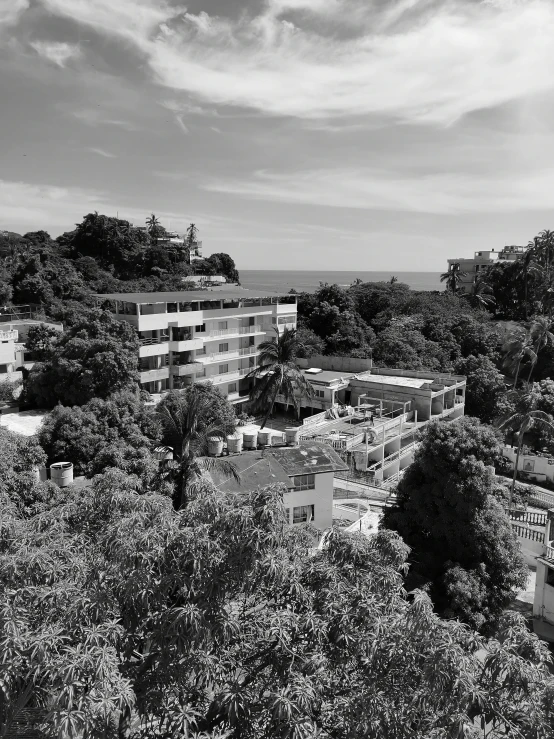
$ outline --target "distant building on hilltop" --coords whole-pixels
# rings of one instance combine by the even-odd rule
[[[175,231],[165,230],[163,234],[155,239],[156,244],[171,246],[177,249],[183,249],[187,246],[185,237],[186,236]],[[190,262],[202,258],[202,248],[203,242],[195,239],[190,246]],[[148,228],[145,226],[136,226],[136,229],[147,232]]]
[[[475,252],[473,258],[454,258],[448,259],[448,263],[449,271],[455,263],[460,265],[460,271],[467,274],[460,280],[459,292],[468,293],[472,292],[473,286],[476,282],[480,272],[489,266],[498,262],[505,261],[514,261],[526,253],[527,247],[522,246],[510,245],[497,252],[494,249],[490,250],[483,250]]]

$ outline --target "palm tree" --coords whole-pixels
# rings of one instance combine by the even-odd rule
[[[524,359],[528,359],[531,365],[531,372],[537,361],[537,356],[530,339],[529,333],[523,333],[519,332],[512,335],[502,347],[504,355],[503,366],[514,374],[514,389],[517,385],[522,362]]]
[[[551,330],[552,328],[552,323],[550,319],[544,316],[537,316],[533,321],[529,329],[529,339],[533,346],[535,353],[537,356],[543,348],[554,345],[554,335]],[[530,380],[531,374],[536,361],[531,366],[531,370],[529,374],[528,381]]]
[[[441,283],[446,281],[446,290],[454,293],[458,292],[459,286],[465,276],[466,278],[467,273],[461,270],[461,264],[456,262],[449,265],[448,271],[442,274],[440,278]]]
[[[493,307],[496,302],[492,288],[485,282],[483,278],[478,278],[474,286],[472,293],[461,296],[466,299],[474,308],[488,309]]]
[[[389,284],[394,284],[398,282],[398,278],[394,275],[392,275],[389,281]]]
[[[530,393],[526,393],[522,396],[518,394],[519,409],[512,413],[498,420],[497,425],[498,428],[506,428],[517,429],[517,450],[509,501],[509,508],[511,509],[515,492],[515,487],[520,456],[523,444],[525,434],[535,428],[551,429],[554,433],[554,425],[551,420],[551,416],[543,411],[537,410],[534,406],[536,402]]]
[[[240,483],[240,477],[233,463],[219,458],[206,457],[208,450],[208,439],[215,437],[223,440],[227,434],[227,430],[214,423],[205,424],[209,413],[209,400],[201,387],[192,386],[188,392],[179,397],[179,403],[161,403],[158,407],[157,414],[161,421],[164,431],[164,439],[167,443],[166,449],[173,451],[174,460],[168,464],[168,476],[174,484],[173,504],[176,510],[183,508],[194,491],[202,474],[217,468]]]
[[[185,245],[188,251],[187,261],[190,265],[191,259],[191,254],[193,249],[196,245],[198,241],[198,229],[194,223],[191,223],[187,229],[186,234],[185,241]]]
[[[536,260],[538,244],[538,237],[535,237],[534,242],[529,242],[527,250],[521,261],[523,268],[524,290],[524,302],[525,320],[528,320],[529,310],[528,290],[529,288],[529,276],[534,277],[540,273],[541,271],[540,267]]]
[[[260,428],[264,428],[272,412],[278,394],[283,395],[287,403],[292,404],[297,414],[301,413],[299,396],[313,397],[313,389],[295,362],[296,358],[301,354],[309,353],[309,348],[299,341],[296,329],[285,328],[281,334],[275,327],[276,337],[263,342],[259,345],[260,355],[260,363],[247,377],[254,378],[255,382],[250,393],[250,399],[255,412],[266,411]]]
[[[161,236],[163,234],[164,230],[158,218],[157,218],[153,212],[150,217],[146,219],[147,230],[151,238],[154,240]]]

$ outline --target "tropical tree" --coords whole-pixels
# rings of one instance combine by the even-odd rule
[[[54,490],[46,498],[37,488],[34,509],[16,507],[2,492],[2,549],[0,559],[0,614],[2,618],[0,736],[15,736],[14,724],[26,706],[41,708],[45,736],[109,739],[193,738],[200,739],[316,739],[431,739],[459,737],[497,739],[544,739],[553,735],[554,693],[548,649],[527,627],[520,614],[505,615],[495,638],[488,640],[457,621],[438,618],[427,595],[418,590],[407,595],[402,584],[408,548],[396,534],[385,530],[370,538],[333,529],[315,552],[312,530],[286,524],[282,489],[276,485],[249,493],[223,493],[204,482],[199,495],[183,511],[175,512],[168,499],[158,494],[137,494],[132,477],[112,471],[95,479],[91,487]]]
[[[440,278],[440,282],[445,282],[447,291],[453,293],[457,293],[463,278],[467,276],[466,272],[462,271],[460,263],[456,262],[449,265],[448,271],[442,274]]]
[[[552,323],[550,319],[545,316],[536,316],[529,329],[529,340],[532,345],[537,358],[542,349],[554,346],[554,335],[551,330],[552,328]],[[528,380],[529,382],[534,366],[536,362],[531,364]]]
[[[478,278],[471,293],[465,294],[462,297],[469,302],[470,305],[475,308],[486,309],[491,309],[495,304],[495,298],[492,288],[485,282],[483,278]]]
[[[313,397],[313,389],[295,362],[297,357],[308,355],[310,350],[300,342],[296,329],[285,328],[281,334],[275,327],[276,336],[259,344],[260,357],[259,364],[247,377],[255,379],[250,394],[250,398],[254,412],[264,412],[261,428],[264,428],[272,412],[278,395],[284,396],[286,404],[292,404],[298,416],[300,412],[300,397]]]
[[[398,485],[396,503],[384,511],[383,526],[397,531],[411,550],[409,558],[411,565],[406,584],[408,589],[426,582],[436,608],[441,614],[453,616],[484,631],[493,630],[503,611],[527,580],[527,570],[509,520],[497,499],[493,465],[501,459],[500,445],[493,429],[469,416],[454,423],[434,421],[425,428],[415,458]]]
[[[510,494],[509,505],[511,509],[513,501],[520,457],[524,441],[525,435],[534,430],[554,432],[554,425],[552,421],[552,416],[545,412],[537,409],[538,398],[527,387],[524,393],[512,393],[516,406],[514,411],[498,419],[496,426],[501,429],[510,429],[517,432],[517,449]]]
[[[394,275],[392,275],[388,283],[392,285],[398,282],[398,278]]]
[[[207,456],[209,447],[209,440],[214,438],[223,440],[235,430],[236,423],[233,409],[215,387],[194,384],[183,393],[169,393],[158,406],[156,413],[162,424],[165,449],[173,451],[173,461],[167,464],[167,476],[174,486],[173,501],[176,511],[185,507],[190,498],[197,492],[199,482],[204,472],[208,472],[217,467],[223,472],[240,481],[235,465],[227,460]]]
[[[538,237],[534,237],[536,238],[528,244],[527,250],[521,259],[521,265],[523,269],[524,291],[524,312],[525,320],[527,320],[529,313],[529,280],[538,276],[541,271],[539,264],[536,260],[538,241]]]
[[[188,227],[186,232],[185,239],[185,246],[188,253],[187,260],[190,265],[192,251],[198,241],[198,229],[195,224],[196,223],[191,223]]]
[[[147,230],[153,242],[163,234],[165,230],[158,219],[153,212],[146,220]]]
[[[511,334],[502,346],[503,360],[503,366],[514,376],[514,388],[516,387],[519,377],[521,366],[524,359],[528,360],[531,368],[531,372],[537,361],[537,354],[531,342],[529,333],[518,328],[515,332]]]

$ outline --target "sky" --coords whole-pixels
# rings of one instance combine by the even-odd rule
[[[541,230],[554,227],[554,0],[188,0],[0,0],[0,228],[21,233],[44,228],[54,236],[71,229],[88,212],[98,211],[142,225],[153,211],[166,227],[179,231],[196,222],[207,254],[224,251],[232,255],[240,269],[279,269],[443,271],[448,257],[470,257],[475,250],[527,243]]]

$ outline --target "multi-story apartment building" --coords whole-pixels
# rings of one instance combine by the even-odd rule
[[[296,296],[249,291],[237,288],[227,290],[104,294],[96,296],[97,303],[108,307],[119,320],[127,321],[138,330],[140,345],[140,380],[142,388],[152,393],[159,393],[171,389],[180,389],[196,382],[213,382],[234,405],[247,400],[251,382],[248,376],[257,365],[260,343],[276,334],[274,329],[296,328],[297,311]]]
[[[376,368],[360,373],[343,373],[340,387],[332,391],[336,404],[332,406],[327,398],[320,401],[327,404],[327,410],[305,418],[299,438],[330,444],[349,464],[353,474],[358,472],[362,479],[378,485],[395,482],[413,460],[419,430],[433,419],[456,420],[464,415],[466,380],[464,376],[430,372]],[[315,412],[314,400],[306,400]],[[312,383],[311,374],[305,374],[307,380]]]
[[[505,246],[501,251],[489,250],[476,251],[473,258],[456,258],[448,259],[449,270],[455,264],[459,264],[461,272],[466,273],[461,279],[459,288],[460,292],[470,293],[479,276],[480,272],[489,266],[498,262],[507,261],[514,261],[523,255],[527,251],[527,247],[511,245],[513,246]]]

